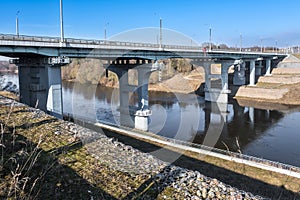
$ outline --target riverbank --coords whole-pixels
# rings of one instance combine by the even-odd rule
[[[272,69],[272,75],[268,76],[263,76],[259,77],[257,84],[254,86],[241,86],[235,96],[236,99],[241,102],[252,101],[261,102],[266,103],[279,104],[286,106],[300,106],[300,60],[299,55],[290,55],[277,65],[277,68]]]
[[[272,76],[264,76],[259,78],[258,83],[254,86],[244,86],[240,87],[235,97],[236,99],[241,100],[254,100],[258,102],[266,102],[279,104],[291,106],[300,106],[300,69],[284,68],[277,68],[272,71]]]
[[[72,123],[59,120],[47,115],[39,110],[33,109],[19,103],[15,103],[7,98],[0,97],[0,119],[3,126],[1,147],[3,153],[1,175],[1,197],[20,195],[29,195],[31,199],[37,194],[38,198],[47,198],[70,199],[74,198],[87,199],[198,199],[206,198],[227,199],[262,199],[258,195],[273,198],[290,199],[299,198],[297,194],[300,183],[298,179],[258,170],[252,172],[256,177],[247,176],[246,172],[251,171],[246,165],[234,165],[230,162],[218,161],[207,156],[205,161],[200,159],[199,155],[188,154],[181,156],[182,151],[174,163],[169,163],[159,159],[149,153],[161,147],[130,138],[119,137],[109,130],[103,129],[95,132]],[[175,150],[166,149],[165,156],[177,154]]]

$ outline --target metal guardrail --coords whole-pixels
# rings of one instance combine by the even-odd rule
[[[165,137],[164,136],[160,136],[160,137],[169,142],[171,142],[175,144],[185,145],[186,146],[193,147],[220,154],[242,159],[249,161],[255,162],[261,164],[267,165],[281,169],[282,169],[294,172],[300,173],[300,168],[298,167],[287,164],[285,164],[278,162],[273,161],[265,159],[247,155],[230,151],[219,149],[213,147],[209,147],[204,145],[183,141]]]
[[[209,147],[204,145],[193,143],[172,138],[168,138],[164,136],[159,135],[159,139],[161,139],[167,142],[179,145],[196,148],[206,151],[215,153],[240,159],[253,162],[259,164],[265,165],[276,168],[286,170],[291,172],[300,173],[300,168],[295,166],[278,162],[256,157],[230,151],[226,150],[218,149],[213,147]],[[71,119],[83,122],[94,124],[94,123],[83,120],[73,118],[73,114],[68,113],[64,113],[65,119]],[[96,121],[106,125],[117,128],[121,128],[116,124],[107,122],[108,121],[101,121]]]
[[[83,39],[65,38],[64,43],[68,44],[72,44],[93,45],[114,46],[135,47],[145,47],[156,48],[160,48],[159,44],[146,43],[128,42],[117,41],[103,40],[89,40]],[[29,42],[43,42],[60,44],[61,42],[59,37],[48,37],[30,36],[20,35],[20,36],[8,34],[0,34],[0,40],[16,41]],[[162,48],[167,49],[176,49],[197,50],[201,50],[201,47],[195,46],[191,46],[169,45],[162,45]]]
[[[229,156],[233,158],[237,158],[253,162],[260,164],[266,165],[280,169],[282,169],[293,172],[300,173],[300,168],[295,166],[278,162],[252,156],[243,154],[221,149],[213,148],[215,147],[210,147],[203,145],[185,141],[179,140],[173,138],[169,138],[164,136],[159,135],[159,138],[165,140],[163,141],[169,142],[174,144],[183,145],[188,147],[192,147],[200,149],[207,151],[209,151],[227,156]],[[117,124],[111,123],[104,121],[98,121],[98,122],[114,127],[119,127]],[[64,115],[68,118],[73,119],[73,115],[69,113],[65,113]],[[83,121],[85,120],[81,120],[79,121]],[[75,119],[78,120],[80,119]]]
[[[0,34],[0,40],[7,42],[7,41],[16,42],[28,42],[30,43],[25,45],[29,45],[34,42],[38,43],[32,46],[45,46],[64,47],[68,47],[68,45],[72,46],[81,45],[85,48],[107,47],[111,48],[114,47],[119,49],[121,47],[131,49],[147,48],[150,50],[185,51],[189,51],[198,52],[206,54],[228,54],[247,55],[266,56],[270,57],[271,56],[285,56],[288,54],[280,51],[276,52],[270,52],[244,51],[237,51],[237,49],[215,49],[211,51],[206,51],[200,46],[195,46],[173,45],[162,45],[161,48],[159,44],[147,43],[143,43],[123,41],[100,40],[82,39],[69,38],[65,38],[63,43],[61,43],[61,39],[58,37],[37,36],[33,36],[19,35],[19,36],[11,34]],[[91,45],[90,47],[85,45]],[[9,45],[14,45],[13,43]]]

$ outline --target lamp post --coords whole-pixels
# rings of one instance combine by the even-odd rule
[[[261,51],[262,54],[263,52],[263,44],[262,43],[263,39],[261,37],[260,39]]]
[[[64,33],[63,18],[63,5],[62,0],[60,0],[60,26],[61,38],[60,39],[62,44],[64,41]]]
[[[109,24],[110,23],[106,23],[104,29],[104,40],[108,39],[107,38],[107,27]]]
[[[17,11],[16,16],[16,34],[18,38],[19,36],[19,21],[18,16],[20,12],[21,11]]]
[[[209,31],[209,51],[213,50],[212,49],[212,29],[210,26]]]
[[[242,35],[242,33],[240,33],[240,52],[242,52],[243,41],[241,40],[243,40]]]
[[[162,49],[162,36],[163,38],[162,33],[162,18],[160,18],[160,38],[159,49]]]

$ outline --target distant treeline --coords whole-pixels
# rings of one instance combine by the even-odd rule
[[[105,61],[100,60],[96,59],[73,59],[71,64],[66,66],[62,67],[62,79],[65,81],[71,81],[78,82],[84,84],[98,84],[107,86],[112,87],[118,87],[118,80],[117,75],[109,71],[107,78],[106,75],[104,65]],[[178,73],[187,73],[193,70],[193,67],[188,60],[184,59],[169,59],[162,61],[165,67],[162,70],[161,77],[162,81],[172,77]],[[134,69],[129,71],[129,84],[137,84],[137,74]],[[159,72],[154,72],[151,76],[149,82],[154,83],[158,82],[159,76]]]

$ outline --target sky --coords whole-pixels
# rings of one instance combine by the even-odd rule
[[[300,45],[300,0],[205,0],[99,0],[63,0],[64,26],[65,37],[72,38],[95,39],[104,39],[105,28],[108,40],[118,34],[131,30],[152,27],[159,28],[160,18],[163,20],[163,28],[170,29],[183,34],[200,44],[209,41],[209,30],[211,27],[212,35],[212,42],[216,44],[226,44],[229,46],[240,46],[241,37],[243,47],[250,46],[274,46],[283,47],[295,45]],[[59,0],[0,0],[0,34],[15,34],[15,27],[17,12],[20,11],[18,15],[19,23],[19,31],[21,35],[42,36],[51,36],[60,37],[59,14]]]

